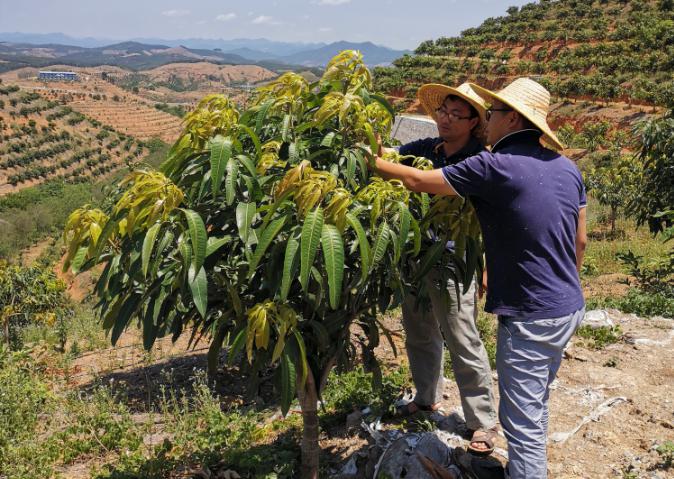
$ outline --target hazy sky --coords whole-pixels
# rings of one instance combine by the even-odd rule
[[[530,3],[522,0],[307,0],[193,0],[189,1],[161,0],[0,0],[0,32],[48,33],[59,32],[78,37],[88,36],[121,40],[136,37],[157,37],[171,39],[192,37],[229,39],[262,37],[274,40],[310,42],[317,41],[329,42],[339,40],[368,41],[396,48],[415,48],[422,40],[444,36],[454,36],[467,27],[476,26],[485,18],[502,15],[509,6]]]

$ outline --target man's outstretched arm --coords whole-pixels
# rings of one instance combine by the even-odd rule
[[[452,196],[457,196],[456,192],[445,179],[441,169],[437,169],[426,171],[411,167],[386,161],[379,157],[376,157],[376,172],[385,179],[398,179],[410,190],[416,192],[422,192],[439,195]]]

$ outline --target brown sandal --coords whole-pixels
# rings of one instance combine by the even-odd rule
[[[440,410],[440,406],[439,402],[433,405],[421,405],[413,401],[409,402],[409,403],[396,407],[394,417],[402,418],[414,416],[416,414],[420,412],[432,413]]]
[[[489,455],[493,453],[495,445],[495,441],[498,436],[498,430],[496,426],[486,430],[477,430],[473,432],[470,442],[467,448],[470,453],[483,456]],[[476,448],[471,445],[474,443],[483,443],[488,447],[485,449]]]

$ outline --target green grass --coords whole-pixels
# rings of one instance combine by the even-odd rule
[[[600,205],[597,201],[590,197],[588,203],[588,217],[587,222],[589,239],[584,260],[586,266],[584,277],[616,273],[624,273],[624,265],[616,258],[616,254],[631,250],[637,255],[651,260],[664,259],[667,255],[671,248],[671,244],[666,244],[659,238],[654,237],[645,226],[638,228],[632,219],[622,217],[617,220],[617,230],[623,233],[615,239],[603,238],[600,233],[607,231],[607,208]]]
[[[668,440],[660,444],[656,449],[661,461],[660,467],[663,469],[667,469],[674,468],[674,441]]]
[[[374,415],[382,415],[393,412],[393,402],[405,387],[410,385],[410,374],[408,368],[403,365],[397,369],[386,371],[382,378],[381,388],[377,388],[373,380],[373,374],[365,372],[363,368],[359,367],[353,371],[338,374],[334,372],[329,376],[323,396],[324,410],[321,414],[321,418],[324,425],[332,424],[342,421],[345,415],[353,412],[354,408],[361,409],[369,405]]]
[[[66,352],[70,357],[75,358],[86,352],[108,347],[110,341],[106,337],[100,321],[91,304],[85,302],[73,304],[73,314],[64,321],[66,344]],[[45,344],[52,350],[58,349],[60,342],[60,333],[56,328],[46,325],[33,323],[22,329],[22,340],[24,344],[30,345]]]
[[[610,308],[617,309],[625,313],[633,313],[642,317],[663,316],[669,318],[674,318],[674,297],[661,292],[655,293],[646,292],[637,288],[633,288],[628,291],[626,295],[621,297],[612,297],[592,298],[587,301],[587,309],[603,309]]]
[[[12,353],[0,348],[0,379],[3,389],[0,399],[0,469],[7,479],[26,479],[34,477],[67,477],[69,468],[82,462],[90,467],[89,476],[98,479],[142,478],[157,479],[171,477],[178,472],[203,467],[215,472],[226,469],[236,470],[243,478],[293,478],[298,476],[300,458],[301,416],[292,412],[285,418],[271,417],[278,411],[275,407],[261,411],[231,407],[211,387],[204,372],[195,371],[190,386],[181,388],[168,378],[161,390],[161,396],[150,413],[135,414],[123,392],[117,391],[108,383],[77,390],[68,387],[66,378],[52,377],[44,366],[61,367],[70,355],[54,353],[39,361],[27,352]],[[360,368],[350,372],[331,374],[323,396],[325,408],[320,412],[321,428],[342,427],[346,415],[356,407],[371,406],[375,414],[386,413],[402,389],[409,385],[409,373],[405,365],[385,372],[380,390],[373,385],[373,375]],[[428,425],[409,423],[410,427],[423,428]]]
[[[584,345],[590,348],[598,350],[602,349],[609,345],[620,341],[622,337],[622,329],[618,326],[593,328],[589,326],[581,326],[576,332],[577,336],[584,339]]]
[[[190,391],[165,389],[157,411],[138,417],[126,404],[125,397],[114,394],[108,384],[82,390],[69,390],[64,383],[53,389],[51,382],[58,379],[46,375],[45,365],[38,362],[26,352],[12,353],[0,348],[0,379],[3,389],[0,395],[0,470],[6,479],[25,479],[37,477],[68,477],[59,472],[78,462],[88,462],[94,466],[89,477],[104,478],[164,478],[182,468],[223,466],[237,471],[244,477],[266,477],[289,478],[296,477],[299,459],[298,438],[301,423],[295,414],[284,420],[268,421],[269,413],[224,408],[223,399],[210,389],[204,374],[196,373]],[[154,436],[161,438],[152,444],[145,439]]]

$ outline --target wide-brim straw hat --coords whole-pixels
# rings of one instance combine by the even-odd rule
[[[550,94],[547,89],[540,84],[529,78],[523,77],[515,80],[498,92],[494,92],[471,83],[471,87],[487,102],[491,103],[495,99],[509,106],[529,120],[534,125],[543,132],[543,140],[563,150],[564,146],[549,126],[547,121],[547,117],[550,107]]]
[[[422,106],[428,115],[435,119],[437,109],[442,106],[448,95],[454,95],[461,98],[474,107],[478,114],[480,122],[479,128],[485,127],[486,121],[486,105],[484,99],[474,91],[469,83],[464,83],[455,88],[440,84],[426,84],[421,86],[418,91],[417,96]]]

